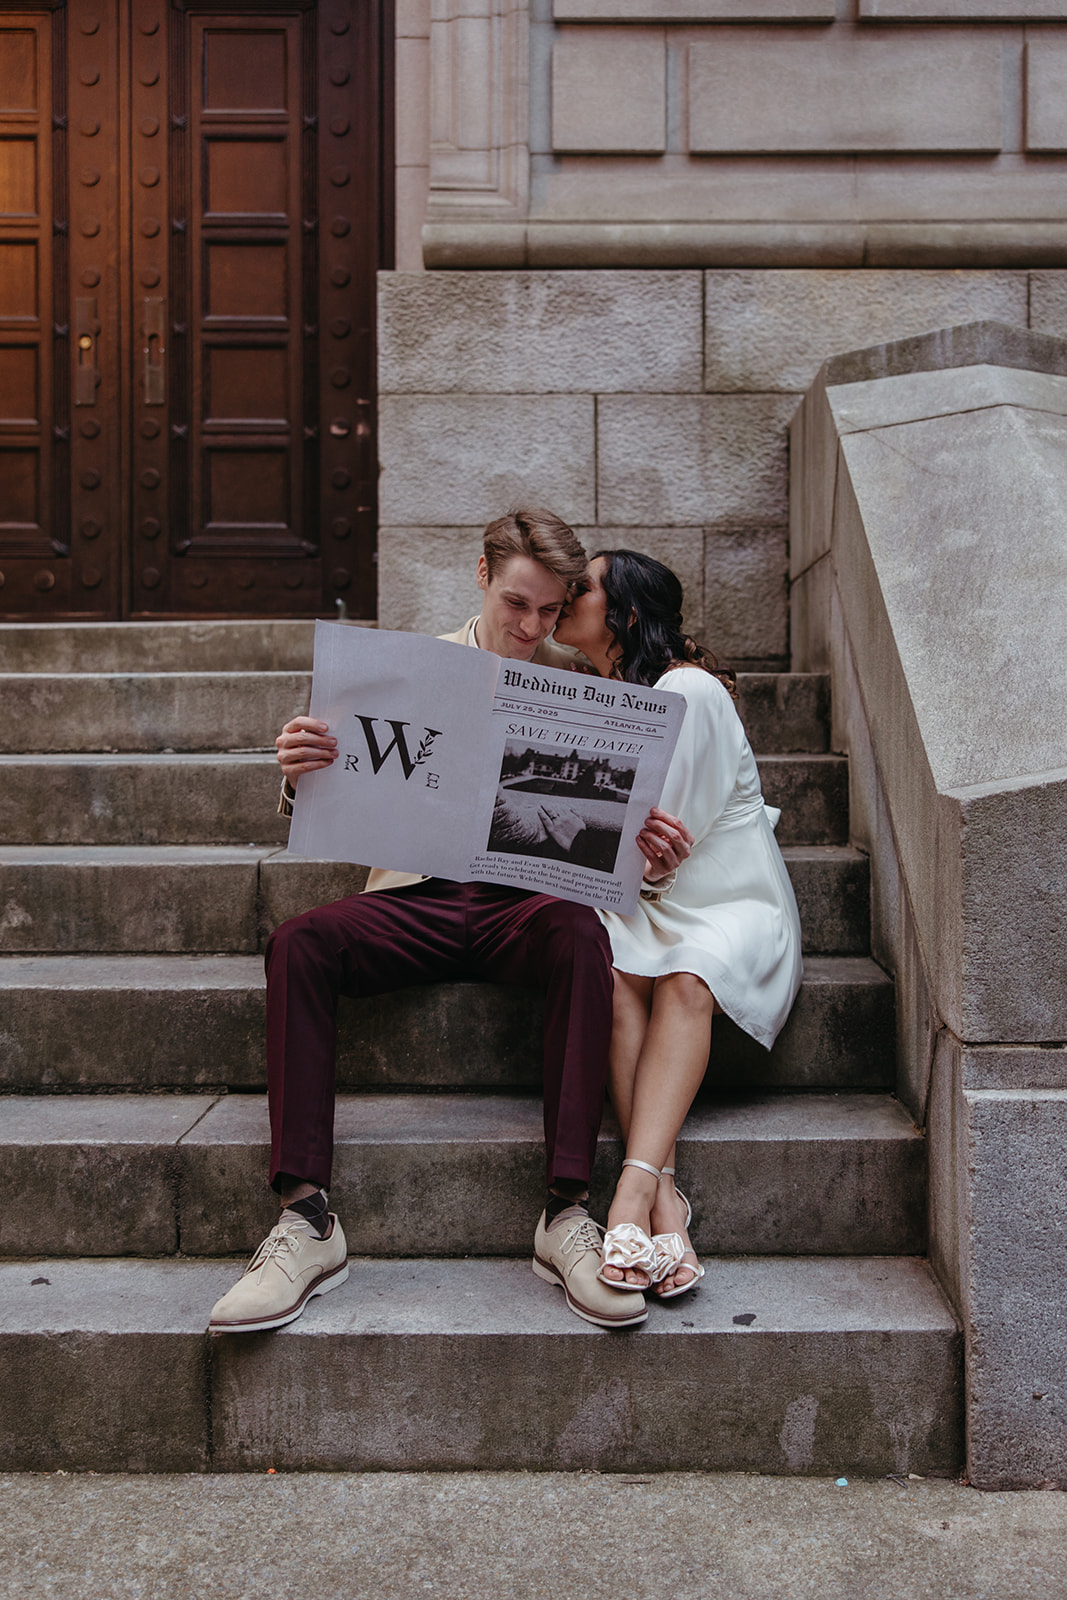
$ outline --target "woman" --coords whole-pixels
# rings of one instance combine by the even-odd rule
[[[661,1299],[684,1294],[704,1275],[687,1236],[691,1208],[674,1183],[674,1144],[707,1067],[713,1014],[723,1012],[768,1049],[787,1018],[801,978],[800,928],[793,892],[760,791],[758,771],[734,704],[734,677],[681,630],[681,583],[663,564],[635,552],[616,549],[593,557],[586,582],[562,611],[554,638],[583,652],[601,675],[684,695],[688,707],[661,801],[636,840],[646,858],[645,887],[635,914],[600,913],[611,938],[615,981],[609,1088],[624,1138],[626,1157],[608,1216],[601,1280],[625,1290],[653,1288]]]

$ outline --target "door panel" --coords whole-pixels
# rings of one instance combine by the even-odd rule
[[[377,21],[372,0],[200,3],[186,0],[75,0],[37,10],[0,0],[0,612],[7,616],[322,615],[343,597],[353,615],[373,615],[376,458],[374,432],[374,275],[378,257]]]
[[[0,380],[0,569],[3,573],[0,606],[29,604],[55,587],[53,480],[55,443],[48,423],[54,408],[54,335],[50,313],[52,298],[52,216],[51,17],[28,13],[0,15]]]
[[[303,138],[306,92],[300,67],[316,18],[307,12],[284,20],[266,13],[234,19],[209,13],[187,17],[190,102],[178,107],[182,136],[189,138],[188,192],[182,199],[190,221],[182,243],[189,297],[176,303],[176,316],[189,328],[190,404],[187,418],[190,477],[187,542],[173,568],[173,584],[187,606],[195,588],[207,605],[219,584],[235,588],[254,610],[266,592],[268,603],[320,593],[321,565],[307,530],[314,527],[314,504],[309,503],[302,352],[303,325],[315,316],[313,300],[305,304],[306,202],[315,142]]]
[[[74,0],[70,7],[0,9],[0,368],[0,607],[6,616],[115,616],[121,604],[121,496],[118,398],[120,318],[115,227],[119,201],[113,132],[105,127],[117,94],[117,38],[85,0]]]

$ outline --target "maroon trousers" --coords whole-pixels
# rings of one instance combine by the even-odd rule
[[[431,981],[473,979],[539,989],[545,996],[544,1055],[544,1122],[548,1179],[590,1180],[602,1112],[612,1023],[611,953],[607,934],[593,909],[534,893],[483,884],[429,879],[400,889],[349,897],[292,918],[273,932],[266,950],[268,1090],[272,1136],[271,1183],[277,1188],[279,1176],[329,1187],[332,1167],[337,997],[368,996]]]

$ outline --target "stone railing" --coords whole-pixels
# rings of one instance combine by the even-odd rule
[[[987,1488],[1067,1482],[1067,1274],[1067,707],[1067,548],[1062,527],[1067,488],[1067,342],[984,322],[829,359],[810,388],[791,428],[791,596],[794,669],[833,671],[834,745],[849,752],[854,840],[872,853],[873,952],[897,977],[900,1095],[928,1136],[932,1260],[958,1307],[967,1340],[968,1473]]]

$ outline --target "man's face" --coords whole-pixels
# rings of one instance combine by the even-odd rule
[[[477,627],[477,641],[480,646],[506,658],[529,660],[554,626],[566,596],[566,587],[540,563],[529,556],[514,555],[490,579],[485,557],[478,558],[477,581],[483,592],[483,603]]]

